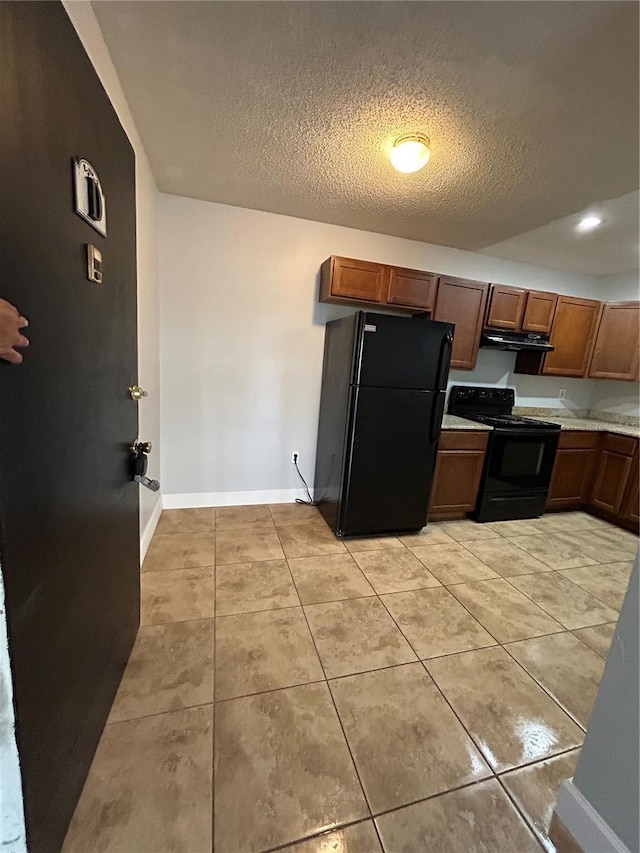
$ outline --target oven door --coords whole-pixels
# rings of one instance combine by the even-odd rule
[[[513,430],[495,429],[492,431],[484,483],[484,491],[494,493],[527,493],[537,489],[545,490],[549,488],[559,437],[559,431]]]

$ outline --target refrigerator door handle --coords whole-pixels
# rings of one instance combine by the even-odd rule
[[[435,444],[439,436],[445,405],[445,392],[436,392],[431,415],[431,419],[429,431],[429,439],[431,444]]]
[[[453,344],[453,333],[448,331],[441,342],[440,349],[437,372],[437,388],[440,390],[446,390],[446,385]],[[445,357],[445,350],[448,350],[448,357]]]

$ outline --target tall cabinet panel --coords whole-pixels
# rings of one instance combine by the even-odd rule
[[[473,370],[476,364],[489,287],[487,283],[450,277],[440,277],[433,319],[455,324],[451,369]]]
[[[640,343],[640,302],[630,300],[629,302],[607,303],[603,307],[588,375],[593,378],[639,381]]]

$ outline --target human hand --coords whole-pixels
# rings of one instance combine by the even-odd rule
[[[20,329],[29,325],[27,319],[20,315],[17,309],[9,302],[0,298],[0,359],[15,364],[20,364],[23,360],[23,356],[13,348],[16,347],[25,347],[29,345],[29,340],[21,334]]]

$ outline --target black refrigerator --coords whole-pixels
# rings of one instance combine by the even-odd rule
[[[329,322],[326,326],[323,373],[314,490],[314,499],[328,524],[339,537],[415,531],[425,527],[444,407],[454,328],[453,324],[360,311],[353,315]]]

